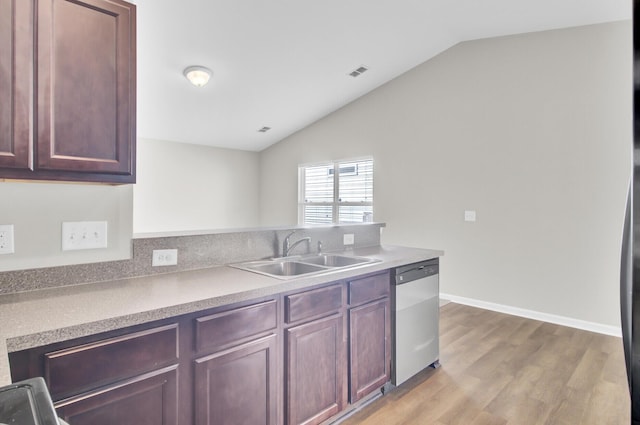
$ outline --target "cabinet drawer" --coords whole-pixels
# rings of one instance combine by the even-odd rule
[[[275,299],[262,303],[226,311],[219,313],[195,319],[196,339],[196,350],[200,352],[202,350],[221,347],[237,340],[241,340],[276,328],[277,324],[277,312]]]
[[[316,316],[337,311],[341,308],[343,303],[342,284],[338,284],[301,293],[285,296],[285,322],[290,323]]]
[[[390,295],[390,275],[388,271],[387,272],[354,280],[349,282],[349,304],[353,306],[372,300],[384,297]]]
[[[178,368],[176,364],[168,367],[132,378],[104,388],[74,397],[55,403],[56,412],[67,422],[74,425],[114,425],[177,424],[179,400],[178,389]]]
[[[51,352],[45,354],[45,377],[54,400],[124,379],[177,362],[178,356],[178,324],[169,325],[62,350]]]

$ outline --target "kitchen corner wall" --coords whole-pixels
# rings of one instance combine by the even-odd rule
[[[140,139],[137,146],[138,167],[136,185],[65,184],[26,182],[0,182],[0,224],[13,224],[15,231],[15,254],[0,255],[0,271],[19,270],[130,259],[132,233],[183,231],[203,229],[256,227],[259,223],[258,204],[259,155],[254,152],[215,148],[164,141]],[[61,247],[61,226],[64,221],[108,221],[108,249],[62,252]]]
[[[138,156],[137,183],[134,188],[134,202],[133,217],[135,233],[182,231],[205,229],[243,228],[259,226],[259,188],[258,184],[259,172],[259,153],[166,141],[138,139]]]
[[[441,263],[441,292],[460,297],[605,325],[619,328],[619,256],[626,194],[631,162],[632,128],[631,22],[620,22],[463,42],[261,153],[261,209],[265,223],[280,218],[295,222],[298,164],[373,155],[375,168],[374,220],[388,223],[381,242],[445,250]],[[464,222],[464,210],[477,210],[477,222]]]
[[[0,182],[0,224],[14,224],[15,253],[0,255],[0,271],[15,270],[128,259],[131,255],[132,211],[133,190],[131,185],[116,186],[91,184],[69,184],[22,182]],[[96,250],[74,251],[62,251],[61,246],[62,221],[108,221],[108,248]]]

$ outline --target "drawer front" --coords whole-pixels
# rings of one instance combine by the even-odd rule
[[[173,324],[165,326],[66,349],[45,354],[45,377],[54,400],[111,383],[172,364],[177,363],[178,359],[178,324]]]
[[[75,397],[63,400],[54,404],[57,414],[70,424],[77,425],[138,425],[153,424],[174,425],[178,423],[179,396],[178,391],[178,366],[175,365],[138,376],[110,386]]]
[[[313,317],[338,311],[343,305],[342,285],[338,284],[301,293],[285,296],[285,322],[291,323]]]
[[[354,280],[349,282],[349,304],[352,306],[361,304],[366,302],[384,297],[389,296],[390,292],[390,275],[388,271],[387,272]]]
[[[196,350],[199,352],[203,350],[216,348],[224,346],[237,340],[242,340],[265,332],[276,328],[277,324],[277,307],[276,300],[272,300],[262,303],[226,311],[211,315],[195,319],[196,339]]]

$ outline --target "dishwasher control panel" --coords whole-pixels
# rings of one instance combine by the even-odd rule
[[[439,258],[429,260],[404,266],[396,268],[395,273],[395,285],[401,284],[426,277],[439,274]]]

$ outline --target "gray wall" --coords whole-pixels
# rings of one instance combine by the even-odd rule
[[[0,224],[14,224],[15,253],[0,255],[0,271],[24,269],[115,260],[129,259],[131,252],[133,186],[129,185],[117,186],[86,184],[26,183],[0,182]],[[108,221],[108,248],[79,251],[61,251],[61,227],[63,221]]]
[[[318,122],[262,152],[261,161],[261,206],[263,222],[296,220],[297,164],[310,162],[373,155],[375,164],[374,220],[387,223],[382,242],[446,250],[441,263],[441,292],[467,298],[611,326],[619,326],[618,281],[621,232],[631,157],[631,22],[620,22],[461,43]],[[463,222],[464,209],[477,210],[477,223]]]
[[[133,224],[135,233],[182,231],[209,229],[256,227],[259,221],[259,196],[258,192],[259,164],[259,153],[164,141],[138,139],[138,159],[137,182],[134,188]]]
[[[5,271],[129,259],[131,255],[131,243],[132,233],[184,231],[223,228],[256,227],[259,222],[259,153],[208,147],[171,142],[140,139],[138,143],[137,185],[66,184],[23,182],[0,182],[0,224],[13,224],[15,231],[15,254],[0,255],[0,272]],[[61,227],[63,221],[108,221],[108,248],[65,252],[61,251]]]

